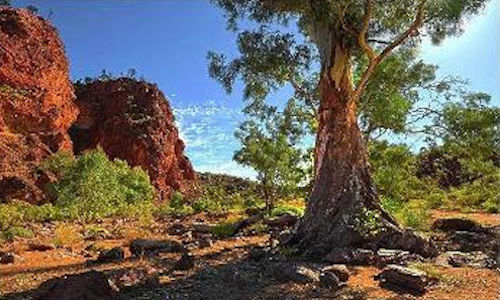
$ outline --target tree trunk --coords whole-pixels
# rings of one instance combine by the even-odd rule
[[[378,198],[371,179],[370,170],[362,134],[357,124],[356,103],[352,90],[350,55],[348,50],[344,50],[341,45],[336,45],[330,59],[331,65],[323,70],[319,85],[321,96],[319,115],[319,126],[317,134],[315,153],[315,176],[314,187],[307,203],[306,214],[297,226],[295,234],[289,242],[298,247],[301,253],[311,257],[323,257],[335,250],[350,248],[365,248],[372,249],[383,248],[404,249],[427,256],[435,254],[434,247],[408,230],[401,229],[392,218],[379,205]]]

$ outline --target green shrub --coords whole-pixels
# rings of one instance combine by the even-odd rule
[[[183,196],[179,191],[175,191],[177,192],[174,192],[170,200],[170,207],[174,209],[182,207],[184,202],[183,200]]]
[[[414,229],[420,230],[424,230],[428,229],[430,218],[430,210],[429,212],[430,205],[424,200],[412,200],[408,202],[399,201],[391,198],[385,197],[381,197],[381,204],[384,209],[389,213],[395,217],[398,222],[405,226],[410,227]]]
[[[450,189],[449,195],[448,196],[451,208],[457,208],[466,211],[479,210],[483,209],[492,212],[498,211],[498,198],[500,193],[499,176],[497,175],[492,175],[488,176],[484,176],[476,180],[469,184],[465,184],[459,187]]]
[[[405,226],[415,229],[420,230],[424,230],[428,229],[430,217],[429,206],[425,201],[421,200],[412,200],[404,205],[401,209],[394,214],[394,215],[399,222]]]
[[[235,231],[235,222],[225,221],[223,221],[211,228],[211,233],[215,236],[221,238],[228,237],[233,235]]]
[[[154,189],[150,182],[148,174],[138,167],[130,168],[126,162],[119,160],[110,161],[102,150],[92,150],[84,154],[77,159],[68,164],[65,156],[60,157],[64,154],[58,154],[47,162],[46,166],[64,166],[65,170],[59,169],[62,177],[59,181],[51,185],[50,189],[56,198],[56,205],[64,210],[67,215],[86,220],[95,220],[114,215],[121,211],[126,211],[132,206],[145,202],[152,202],[154,197]]]
[[[271,217],[281,216],[287,214],[293,215],[298,217],[302,217],[304,214],[304,208],[301,208],[293,206],[282,205],[274,208],[271,212]]]
[[[30,238],[34,235],[32,231],[28,229],[22,227],[14,226],[2,232],[1,236],[3,240],[4,239],[9,241],[13,241],[16,237],[21,237]]]

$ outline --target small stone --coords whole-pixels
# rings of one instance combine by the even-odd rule
[[[97,258],[97,262],[102,263],[104,263],[116,261],[120,261],[124,259],[124,250],[120,247],[115,247],[115,248],[105,251],[101,252]]]
[[[188,241],[193,239],[193,236],[192,231],[188,231],[186,232],[182,235],[182,239],[184,240],[188,240]]]
[[[271,276],[273,276],[277,280],[284,283],[292,281],[293,282],[304,284],[308,283],[319,282],[320,271],[313,269],[306,266],[287,263],[282,262],[280,263],[273,263],[268,265],[267,269]]]
[[[193,224],[193,231],[195,231],[197,233],[211,233],[212,229],[213,226],[209,224],[200,223],[197,223]]]
[[[181,257],[176,263],[174,267],[175,270],[188,270],[194,267],[195,263],[195,259],[193,255],[189,253],[184,253]]]
[[[207,237],[206,237],[198,240],[199,247],[202,248],[208,248],[213,246],[213,242],[211,238]]]
[[[147,254],[155,253],[176,252],[184,252],[185,248],[182,244],[176,241],[170,240],[157,240],[139,239],[135,239],[130,245],[130,249],[131,253],[135,256],[141,256]]]
[[[462,267],[466,266],[476,268],[495,268],[496,264],[495,260],[489,257],[485,254],[479,251],[471,252],[467,253],[456,251],[451,251],[444,253],[447,257],[447,263],[453,267]]]
[[[384,288],[395,290],[402,290],[410,293],[417,294],[421,294],[425,292],[426,285],[428,284],[428,280],[425,273],[420,271],[396,265],[389,265],[381,271],[376,277],[375,275],[375,279],[380,281],[380,285]]]
[[[13,264],[15,261],[15,255],[12,253],[4,253],[0,255],[0,263],[3,264]]]
[[[338,288],[339,284],[340,284],[340,280],[334,273],[330,271],[326,271],[326,272],[321,273],[319,278],[321,286],[327,288],[334,289]]]
[[[42,252],[51,250],[55,249],[55,246],[53,244],[49,243],[30,243],[28,247],[30,251],[38,251]]]
[[[181,235],[185,233],[189,230],[186,226],[181,223],[175,223],[167,230],[168,234],[173,235]]]
[[[322,269],[322,272],[327,273],[325,272],[330,272],[336,275],[341,282],[345,282],[348,281],[350,274],[349,270],[347,269],[346,265],[338,264],[334,265],[328,266]]]

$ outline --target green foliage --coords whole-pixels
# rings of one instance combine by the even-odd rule
[[[10,0],[0,0],[0,6],[11,6]]]
[[[179,191],[175,191],[177,192],[174,192],[170,200],[170,204],[169,202],[170,207],[174,209],[178,209],[182,207],[184,203],[183,196]]]
[[[51,172],[55,174],[59,178],[61,178],[74,162],[75,159],[72,153],[63,151],[51,156],[40,164],[40,167],[42,170]]]
[[[9,228],[1,233],[0,237],[5,240],[9,241],[13,241],[16,237],[20,237],[29,238],[33,237],[34,233],[30,230],[22,227],[15,226]]]
[[[293,215],[298,217],[302,217],[304,214],[304,209],[303,207],[299,207],[286,205],[279,205],[272,210],[270,214],[272,218],[273,217],[281,216],[286,214]]]
[[[306,154],[297,146],[297,142],[303,133],[303,129],[293,116],[293,102],[289,104],[282,113],[277,112],[276,107],[265,105],[251,105],[244,110],[250,115],[250,120],[243,123],[235,135],[240,141],[243,147],[236,152],[234,158],[239,163],[251,167],[257,171],[257,178],[261,185],[268,210],[272,207],[276,199],[298,191],[299,184],[304,183],[305,176]]]
[[[211,228],[211,233],[215,236],[221,238],[228,237],[233,235],[235,230],[235,222],[225,221],[217,224]]]
[[[126,210],[131,206],[146,202],[152,202],[154,198],[154,189],[146,172],[138,168],[130,168],[125,161],[118,160],[110,161],[102,150],[93,150],[84,154],[69,165],[66,171],[60,171],[64,174],[59,181],[51,185],[50,189],[56,198],[56,206],[61,207],[71,215],[83,220],[95,220],[116,214],[121,211]],[[62,158],[53,158],[53,161],[66,161],[66,156]],[[63,165],[50,162],[47,165]]]
[[[231,211],[236,212],[243,211],[247,208],[252,207],[260,207],[263,203],[261,191],[257,183],[252,181],[225,175],[205,174],[200,174],[202,184],[200,187],[202,193],[189,201],[191,207],[197,212],[204,212],[218,213]]]

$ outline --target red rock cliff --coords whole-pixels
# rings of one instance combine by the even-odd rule
[[[171,109],[162,92],[155,85],[127,78],[121,78],[116,80],[104,81],[97,81],[76,87],[77,103],[81,112],[76,122],[70,131],[75,145],[75,153],[100,145],[110,158],[119,158],[125,160],[132,166],[140,166],[147,170],[157,190],[160,200],[167,200],[173,191],[178,190],[183,191],[196,176],[190,162],[183,154],[184,144],[179,138]]]
[[[68,75],[68,65],[63,46],[56,31],[48,22],[26,10],[19,10],[0,6],[0,202],[15,198],[32,202],[39,202],[43,197],[36,168],[40,162],[52,153],[62,149],[71,150],[72,144],[67,131],[76,118],[78,110],[73,101],[74,97],[73,88]]]

